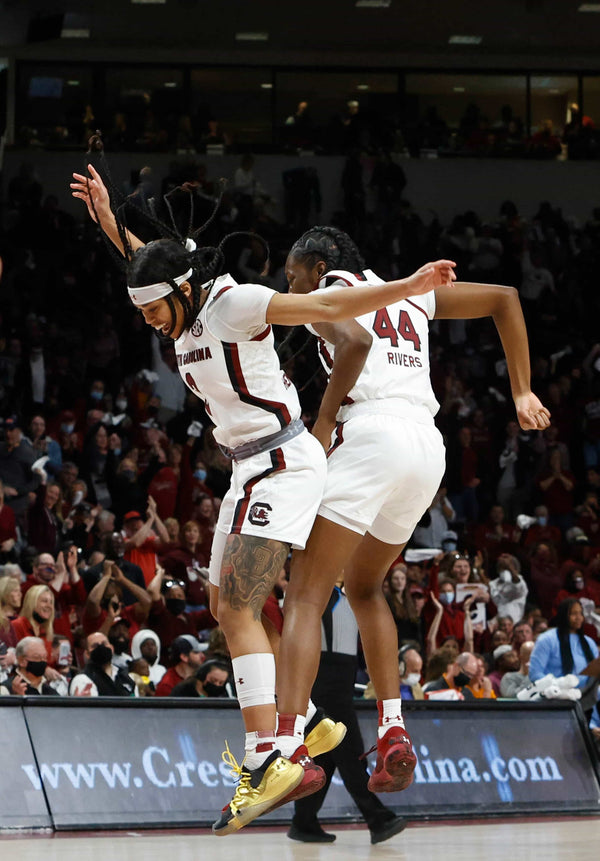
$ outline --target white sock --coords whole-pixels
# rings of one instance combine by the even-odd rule
[[[250,731],[245,734],[245,756],[244,765],[251,771],[261,766],[264,762],[272,753],[276,746],[276,740],[274,731]]]
[[[401,711],[401,698],[395,698],[381,701],[380,722],[378,729],[378,738],[382,738],[390,727],[399,726],[405,728],[404,722]]]
[[[306,714],[306,724],[310,723],[311,720],[315,714],[317,710],[317,708],[312,699],[309,699],[308,706]]]
[[[277,747],[281,751],[282,755],[288,758],[304,743],[304,733],[306,722],[306,715],[278,715],[279,721],[277,735]]]

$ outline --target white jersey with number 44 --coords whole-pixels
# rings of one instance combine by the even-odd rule
[[[355,318],[372,336],[372,345],[363,369],[355,385],[348,394],[338,414],[338,420],[344,421],[357,410],[352,406],[375,400],[394,399],[406,406],[407,414],[411,412],[434,416],[439,408],[430,381],[429,346],[429,322],[435,314],[435,293],[431,292],[391,304],[384,308]],[[345,286],[357,287],[385,282],[369,269],[359,273],[336,270],[328,272],[319,283],[319,289],[341,289]],[[335,347],[317,334],[319,355],[326,372],[331,373]],[[310,332],[317,333],[309,326]]]

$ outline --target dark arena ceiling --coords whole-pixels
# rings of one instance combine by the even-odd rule
[[[477,0],[301,0],[297,4],[271,0],[82,0],[0,0],[0,54],[25,59],[120,59],[164,61],[210,62],[294,65],[350,65],[476,68],[600,69],[600,4],[555,0],[503,0],[498,4]],[[474,43],[450,42],[452,36],[477,38]],[[240,39],[238,34],[255,34],[252,40]]]

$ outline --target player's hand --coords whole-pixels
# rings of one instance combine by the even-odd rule
[[[314,423],[312,430],[312,433],[324,448],[325,452],[329,451],[331,445],[332,435],[336,425],[335,420],[331,421],[319,416]]]
[[[87,207],[91,218],[97,223],[98,219],[103,222],[108,220],[113,217],[110,205],[110,198],[108,192],[100,175],[93,165],[88,164],[88,169],[91,176],[87,177],[81,174],[73,173],[73,178],[75,181],[70,184],[71,191],[73,197],[83,200]]]
[[[519,425],[524,430],[543,430],[549,426],[551,415],[548,409],[544,407],[539,399],[531,391],[523,395],[518,396],[514,399]]]
[[[408,295],[420,295],[426,293],[443,286],[450,286],[456,279],[456,274],[454,270],[456,265],[453,261],[443,259],[430,263],[428,263],[421,267],[408,278],[404,280],[409,291]]]

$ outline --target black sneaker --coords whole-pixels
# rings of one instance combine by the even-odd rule
[[[370,827],[371,840],[371,844],[376,844],[387,840],[403,831],[408,824],[406,820],[399,816],[394,816],[379,825]]]
[[[292,822],[291,826],[287,833],[287,837],[293,840],[310,843],[332,843],[337,839],[335,834],[325,832],[318,824],[310,829],[302,830]]]

